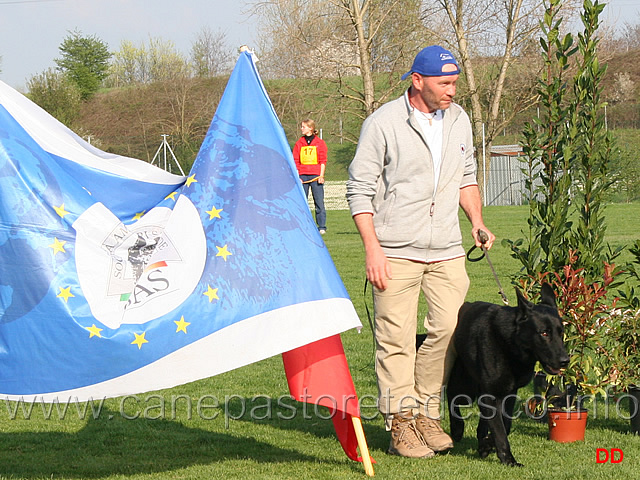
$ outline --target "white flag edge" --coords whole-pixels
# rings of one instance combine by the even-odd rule
[[[122,376],[88,386],[56,392],[45,392],[26,395],[0,394],[0,398],[10,401],[53,403],[70,403],[119,397],[166,389],[217,375],[355,328],[360,329],[362,325],[350,298],[333,298],[301,303],[266,312],[238,322],[211,334],[147,365]]]

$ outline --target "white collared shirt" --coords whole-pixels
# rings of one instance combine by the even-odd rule
[[[442,160],[443,126],[443,110],[437,110],[432,113],[425,113],[414,108],[414,115],[423,133],[432,156],[434,172],[434,194],[437,189],[438,182],[440,174]]]

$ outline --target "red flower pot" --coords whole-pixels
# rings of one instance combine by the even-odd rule
[[[577,411],[553,410],[549,410],[548,414],[549,432],[549,439],[557,442],[564,443],[579,441],[583,441],[585,433],[588,413],[586,410]]]

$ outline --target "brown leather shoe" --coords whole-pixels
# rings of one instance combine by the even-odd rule
[[[422,414],[419,414],[415,421],[416,428],[423,438],[428,447],[437,452],[443,452],[453,447],[453,442],[450,436],[446,433],[443,430],[439,419],[432,419]]]
[[[426,445],[421,435],[417,430],[413,419],[403,417],[400,415],[394,415],[391,428],[391,440],[388,452],[390,454],[413,458],[430,458],[435,455],[434,451]]]

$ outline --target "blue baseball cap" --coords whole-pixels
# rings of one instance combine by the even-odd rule
[[[437,45],[433,45],[425,48],[418,53],[415,58],[410,71],[404,74],[400,79],[404,80],[412,73],[417,73],[424,76],[447,76],[459,74],[460,70],[457,62],[451,52]],[[456,70],[443,70],[446,65],[454,65]]]

